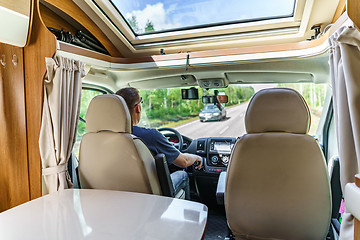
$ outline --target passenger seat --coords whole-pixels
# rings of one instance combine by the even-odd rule
[[[245,117],[245,124],[247,133],[237,140],[232,153],[228,167],[225,194],[225,205],[227,220],[230,228],[236,239],[300,239],[315,240],[324,239],[328,232],[331,215],[331,194],[328,174],[323,153],[318,143],[314,138],[307,134],[310,126],[310,112],[304,99],[296,90],[284,88],[276,88],[262,90],[256,93],[250,101]]]

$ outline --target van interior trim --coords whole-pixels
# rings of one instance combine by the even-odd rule
[[[279,60],[291,58],[307,57],[321,54],[327,51],[329,46],[327,41],[323,41],[321,45],[310,48],[307,48],[295,50],[282,51],[257,53],[252,53],[232,55],[219,56],[209,57],[200,57],[190,58],[190,66],[214,64],[226,64],[230,63],[254,61],[269,59],[275,60]],[[76,54],[64,51],[58,50],[57,53],[62,56],[76,59],[88,64],[102,68],[107,68],[115,70],[126,70],[143,69],[156,68],[179,67],[185,67],[187,59],[185,57],[180,59],[162,60],[155,60],[151,62],[127,63],[120,63],[112,62],[110,57],[109,61],[99,60],[95,58],[90,57]]]
[[[232,49],[202,51],[189,53],[190,57],[190,64],[208,64],[219,60],[223,56],[225,61],[241,61],[248,60],[250,56],[257,59],[282,58],[290,53],[292,57],[311,56],[322,53],[327,50],[328,46],[327,40],[332,33],[342,25],[352,25],[352,21],[348,19],[347,15],[345,12],[328,31],[324,35],[317,39],[310,41],[305,41],[298,43],[292,43],[253,47],[248,47]],[[107,67],[107,64],[101,63],[101,61],[111,63],[111,67],[114,67],[118,69],[131,69],[178,66],[185,65],[187,56],[186,53],[181,53],[164,55],[160,55],[148,57],[130,58],[116,58],[78,47],[62,42],[58,42],[58,50],[59,54],[65,55],[65,51],[69,54],[80,55],[78,59],[81,58],[87,59],[92,58],[98,61],[96,65]],[[175,59],[175,63],[171,61]]]
[[[26,45],[28,37],[29,25],[30,17],[25,15],[9,9],[4,7],[0,6],[0,22],[2,22],[2,30],[0,33],[0,42],[12,45],[19,47],[23,47]]]
[[[300,26],[300,29],[299,34],[304,35],[308,26],[309,22],[313,7],[314,3],[314,0],[307,0],[305,4],[304,10]]]
[[[74,3],[80,8],[92,15],[92,18],[95,23],[97,23],[96,19],[95,21],[95,16],[110,29],[110,31],[118,37],[121,41],[130,51],[134,53],[136,50],[128,39],[130,36],[126,34],[126,31],[123,31],[122,26],[126,26],[121,24],[116,24],[107,17],[98,6],[98,4],[103,4],[103,2],[96,3],[96,4],[91,0],[73,0]],[[88,11],[84,8],[90,8],[90,11]],[[119,22],[119,19],[115,20]],[[89,12],[92,11],[92,14]]]
[[[135,47],[136,45],[148,43],[159,43],[175,41],[177,39],[184,39],[200,37],[210,37],[218,35],[224,35],[239,32],[254,31],[255,29],[268,30],[280,28],[297,27],[301,30],[299,36],[304,37],[312,10],[313,0],[304,1],[300,0],[295,2],[294,16],[292,17],[265,20],[257,22],[239,23],[192,29],[167,31],[167,32],[154,33],[136,36],[122,16],[111,3],[105,0],[84,0],[85,4],[112,30],[123,42],[129,49],[132,53],[138,53]],[[78,5],[84,5],[84,3],[77,0],[73,1]],[[308,19],[304,19],[305,16]]]
[[[137,49],[145,48],[150,47],[163,46],[180,44],[205,42],[208,43],[212,41],[218,43],[218,41],[224,41],[235,40],[239,43],[239,40],[251,37],[261,38],[262,42],[264,40],[263,38],[267,36],[271,36],[271,40],[272,39],[284,38],[284,35],[289,34],[294,34],[298,35],[299,27],[293,27],[289,28],[286,28],[266,30],[258,31],[248,32],[233,34],[206,37],[194,38],[178,40],[159,42],[140,44],[134,44],[133,46]]]
[[[182,30],[181,35],[185,35],[204,33],[215,31],[218,31],[239,28],[252,28],[257,27],[257,28],[261,27],[262,30],[269,30],[277,28],[286,28],[292,26],[300,27],[300,24],[294,22],[294,17],[289,17],[285,18],[275,19],[264,20],[257,22],[250,22],[225,25],[218,26],[208,27],[204,29],[196,29]],[[153,41],[154,38],[162,38],[175,36],[179,36],[179,31],[170,31],[172,32],[157,33],[153,33],[144,35],[140,35],[135,38],[133,42],[134,42],[136,46],[136,42],[144,42]],[[271,28],[266,28],[267,25],[271,25]],[[215,35],[204,34],[210,37]],[[163,42],[162,40],[158,42]],[[283,25],[286,24],[286,26]]]

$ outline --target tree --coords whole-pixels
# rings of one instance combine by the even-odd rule
[[[156,31],[155,30],[153,24],[150,20],[147,20],[146,26],[145,29],[145,33],[152,32]]]
[[[139,30],[141,29],[139,29],[137,21],[135,16],[133,14],[130,19],[129,17],[127,20],[132,29],[135,33],[139,33]]]
[[[179,120],[197,116],[203,107],[204,105],[201,99],[203,95],[212,95],[214,89],[207,90],[196,87],[199,91],[199,100],[182,100],[181,88],[154,89],[148,90],[140,90],[140,96],[144,98],[143,108],[146,113],[146,115],[149,119],[152,127],[159,127],[170,122],[175,122]],[[254,89],[252,87],[230,86],[224,89],[218,89],[229,96],[229,101],[226,105],[228,106],[238,104],[240,102],[248,101],[254,93]]]

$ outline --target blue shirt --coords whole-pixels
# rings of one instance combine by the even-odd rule
[[[133,129],[132,134],[141,139],[147,146],[154,156],[160,153],[164,154],[169,165],[173,163],[174,160],[178,157],[180,153],[168,140],[165,136],[155,129],[139,127],[137,126],[133,126]]]

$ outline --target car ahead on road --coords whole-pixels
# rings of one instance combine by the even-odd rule
[[[199,114],[200,121],[202,122],[212,120],[216,120],[220,121],[222,119],[226,118],[226,110],[224,106],[220,104],[219,105],[213,104],[206,104]]]

